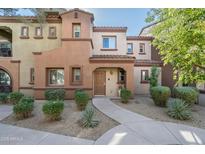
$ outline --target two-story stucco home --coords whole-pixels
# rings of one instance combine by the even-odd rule
[[[159,84],[167,86],[173,86],[172,73],[171,69],[167,66],[163,66],[159,56],[156,50],[151,44],[153,37],[149,36],[126,36],[127,27],[98,27],[94,26],[94,14],[78,9],[73,9],[63,13],[53,12],[47,12],[46,23],[40,24],[37,22],[36,17],[24,17],[32,22],[28,23],[21,22],[17,17],[9,16],[10,17],[0,16],[0,92],[15,91],[20,91],[28,95],[33,96],[37,99],[44,99],[44,90],[52,88],[62,88],[66,90],[66,98],[73,98],[76,89],[82,89],[88,92],[90,96],[98,95],[113,96],[119,96],[119,87],[125,87],[130,90],[134,94],[149,94],[149,84],[147,80],[150,74],[151,67],[155,65],[160,69]]]

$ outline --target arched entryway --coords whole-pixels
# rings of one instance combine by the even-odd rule
[[[106,67],[102,67],[95,69],[95,71],[93,73],[93,83],[94,95],[99,95],[115,97],[119,96],[119,89],[126,87],[126,72],[124,69],[116,67],[110,67],[112,68]]]
[[[12,91],[12,80],[10,75],[5,70],[1,69],[0,70],[0,92],[4,92],[7,93]]]

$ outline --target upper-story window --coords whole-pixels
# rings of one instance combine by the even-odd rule
[[[144,43],[140,43],[139,48],[139,53],[144,54],[145,54],[145,44]]]
[[[116,36],[103,36],[103,49],[116,49]]]
[[[40,27],[36,27],[35,30],[35,36],[40,37],[42,37],[42,28]]]
[[[81,25],[79,24],[75,24],[77,23],[73,24],[73,38],[79,38],[80,36],[81,29]]]
[[[56,38],[56,27],[49,27],[49,38]]]
[[[28,37],[29,35],[29,31],[28,27],[25,27],[25,26],[21,28],[21,36],[24,37]]]
[[[127,52],[128,54],[132,54],[133,52],[133,43],[128,43],[127,46]]]

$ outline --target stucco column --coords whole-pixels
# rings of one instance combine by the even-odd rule
[[[135,86],[134,81],[135,83],[134,78],[134,67],[132,66],[127,67],[125,68],[126,74],[126,88],[132,92],[133,95],[134,93],[134,84]]]

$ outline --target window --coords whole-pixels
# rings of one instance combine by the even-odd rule
[[[73,75],[73,82],[79,82],[81,79],[81,72],[80,68],[74,68],[72,69],[73,73],[72,71]]]
[[[56,36],[56,27],[49,27],[49,38],[55,38]]]
[[[141,83],[148,83],[149,74],[148,76],[148,70],[141,70]]]
[[[22,27],[21,32],[21,36],[26,37],[28,37],[29,33],[28,35],[28,27]]]
[[[78,85],[82,83],[82,68],[79,66],[75,66],[77,67],[71,67],[71,77],[70,75],[71,80],[71,84],[73,84]]]
[[[144,43],[140,43],[140,46],[139,53],[145,53],[145,44]]]
[[[73,24],[73,37],[75,38],[79,38],[80,36],[81,28],[80,24]]]
[[[40,27],[36,27],[35,32],[35,34],[37,37],[41,37],[42,35],[42,28]]]
[[[34,82],[34,68],[31,68],[30,71],[30,84],[33,84]]]
[[[121,69],[119,71],[118,81],[121,83],[124,83],[125,81],[125,71]]]
[[[64,85],[64,69],[49,69],[48,72],[48,84],[51,85]]]
[[[129,54],[132,54],[133,52],[133,43],[128,43],[127,46],[127,51],[128,49],[127,53]]]
[[[11,57],[12,56],[11,49],[12,51],[11,47],[12,49],[11,44],[9,41],[0,41],[0,56],[5,57]]]
[[[103,37],[103,48],[106,49],[116,49],[116,36],[111,36],[107,37]]]

